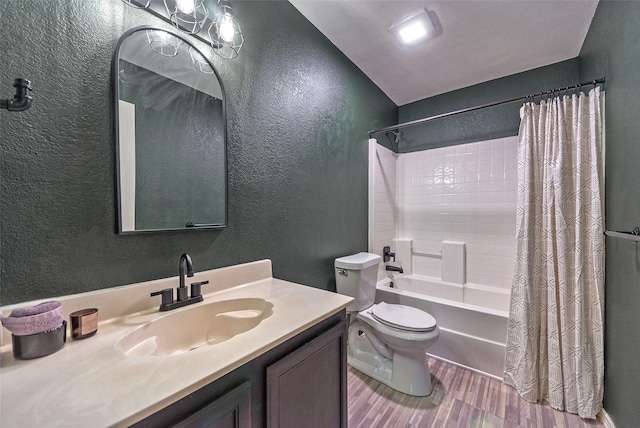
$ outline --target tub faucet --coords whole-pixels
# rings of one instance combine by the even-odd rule
[[[403,268],[401,267],[386,265],[385,268],[386,271],[396,272],[402,274],[403,272]]]

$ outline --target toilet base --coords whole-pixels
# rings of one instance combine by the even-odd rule
[[[407,394],[418,396],[428,396],[432,391],[432,387],[429,368],[426,359],[426,354],[423,354],[421,360],[409,357],[396,352],[393,357],[393,369],[391,382],[389,386]]]
[[[409,395],[418,396],[428,396],[433,391],[428,368],[426,361],[419,375],[415,376],[416,372],[398,370],[399,375],[393,376],[392,370],[388,369],[380,369],[380,367],[375,367],[365,362],[352,357],[348,357],[347,361],[350,366],[364,374],[396,390]],[[412,365],[415,361],[409,363]]]
[[[361,372],[398,391],[415,396],[428,396],[432,391],[432,387],[428,365],[426,361],[426,352],[422,357],[414,355],[408,356],[395,352],[391,359],[383,357],[373,348],[366,335],[355,335],[350,330],[347,361],[350,366]]]

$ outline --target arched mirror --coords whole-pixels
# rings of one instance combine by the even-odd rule
[[[177,33],[152,27],[139,27],[125,32],[117,44],[113,65],[113,75],[115,91],[115,125],[117,176],[118,233],[128,233],[177,230],[219,229],[227,226],[227,190],[226,115],[224,89],[221,79],[213,65],[194,45]]]

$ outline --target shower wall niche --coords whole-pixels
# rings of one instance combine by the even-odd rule
[[[437,257],[441,250],[442,241],[457,241],[466,243],[466,282],[510,289],[514,264],[517,185],[517,136],[499,139],[409,153],[396,154],[380,145],[373,139],[369,141],[369,251],[380,254],[384,245],[393,246],[393,239],[411,239],[414,251],[433,254],[432,256],[412,255],[413,274],[441,278],[441,259]]]

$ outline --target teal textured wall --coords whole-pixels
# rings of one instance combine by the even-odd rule
[[[510,99],[578,83],[578,60],[576,58],[482,83],[408,104],[399,108],[399,119],[401,123],[454,111]],[[519,110],[523,102],[515,102],[494,107],[461,114],[410,127],[404,128],[398,152],[412,152],[432,148],[463,144],[517,135],[520,121]],[[385,136],[381,135],[378,140],[385,141]]]
[[[11,98],[13,78],[21,77],[33,80],[33,106],[23,114],[0,111],[1,249],[1,305],[87,291],[177,275],[179,254],[189,252],[198,271],[265,258],[273,260],[274,276],[321,288],[333,288],[333,258],[367,249],[367,130],[396,123],[397,107],[287,1],[239,1],[234,3],[247,41],[238,58],[232,61],[211,56],[226,85],[229,124],[229,227],[222,231],[196,231],[123,236],[115,235],[114,164],[110,70],[113,51],[123,31],[141,25],[168,26],[145,11],[132,9],[119,0],[25,0],[0,2],[0,58],[0,97]]]
[[[606,228],[616,230],[630,230],[640,225],[640,145],[638,141],[640,137],[640,38],[640,2],[626,1],[600,1],[579,56],[580,76],[584,81],[605,76],[606,106],[606,179],[605,183],[606,215]],[[640,245],[631,241],[607,237],[606,244],[605,318],[605,369],[604,406],[617,428],[637,427],[640,420],[640,407],[637,402],[640,395],[640,368],[638,364],[640,352]]]

